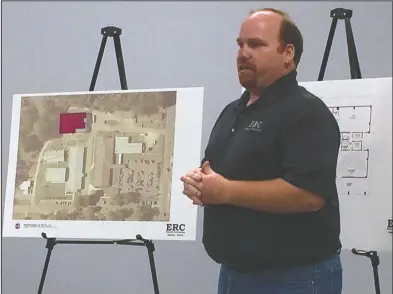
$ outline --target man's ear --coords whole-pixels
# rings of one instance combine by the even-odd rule
[[[292,44],[288,44],[284,49],[284,61],[286,65],[288,65],[293,61],[295,53],[295,49],[293,45]]]

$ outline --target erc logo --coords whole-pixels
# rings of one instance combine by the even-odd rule
[[[256,121],[254,120],[249,123],[249,124],[245,129],[245,130],[250,131],[261,131],[261,129],[263,122],[261,121]]]
[[[167,224],[166,227],[166,232],[168,236],[183,236],[186,232],[186,225],[184,224]]]

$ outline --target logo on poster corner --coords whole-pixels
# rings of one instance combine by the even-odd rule
[[[24,229],[35,228],[45,228],[49,229],[54,228],[56,227],[50,224],[44,224],[46,223],[38,224],[32,224],[27,223],[23,224],[23,226]],[[21,224],[20,223],[16,223],[15,225],[15,229],[18,230],[22,228]]]
[[[186,232],[186,225],[184,224],[174,224],[168,223],[170,224],[166,224],[166,232],[168,236],[183,236]]]

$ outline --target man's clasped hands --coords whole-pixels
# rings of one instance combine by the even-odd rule
[[[221,175],[215,172],[211,167],[209,162],[205,161],[201,167],[193,169],[189,171],[185,175],[180,178],[183,183],[183,194],[190,198],[193,202],[193,204],[203,206],[211,204],[223,204],[227,201],[229,185],[229,181]]]

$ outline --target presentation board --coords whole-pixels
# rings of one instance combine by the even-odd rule
[[[343,248],[348,249],[392,251],[391,221],[392,217],[392,77],[384,78],[306,82],[298,83],[323,100],[336,118],[340,128],[341,136],[341,143],[337,167],[337,188],[339,195],[341,219],[341,237]]]
[[[204,88],[168,88],[162,89],[54,93],[14,95],[13,102],[8,174],[6,190],[3,237],[40,237],[44,231],[48,237],[82,239],[135,239],[137,233],[150,240],[195,240],[196,234],[197,208],[182,192],[183,186],[179,178],[190,169],[200,164]]]
[[[337,187],[340,198],[341,225],[342,229],[341,238],[344,248],[349,249],[353,248],[367,250],[392,251],[392,236],[388,229],[389,221],[392,217],[392,78],[376,78],[374,79],[364,79],[336,81],[310,82],[301,84],[308,90],[321,98],[331,110],[339,123],[341,134],[341,143],[337,171]]]

